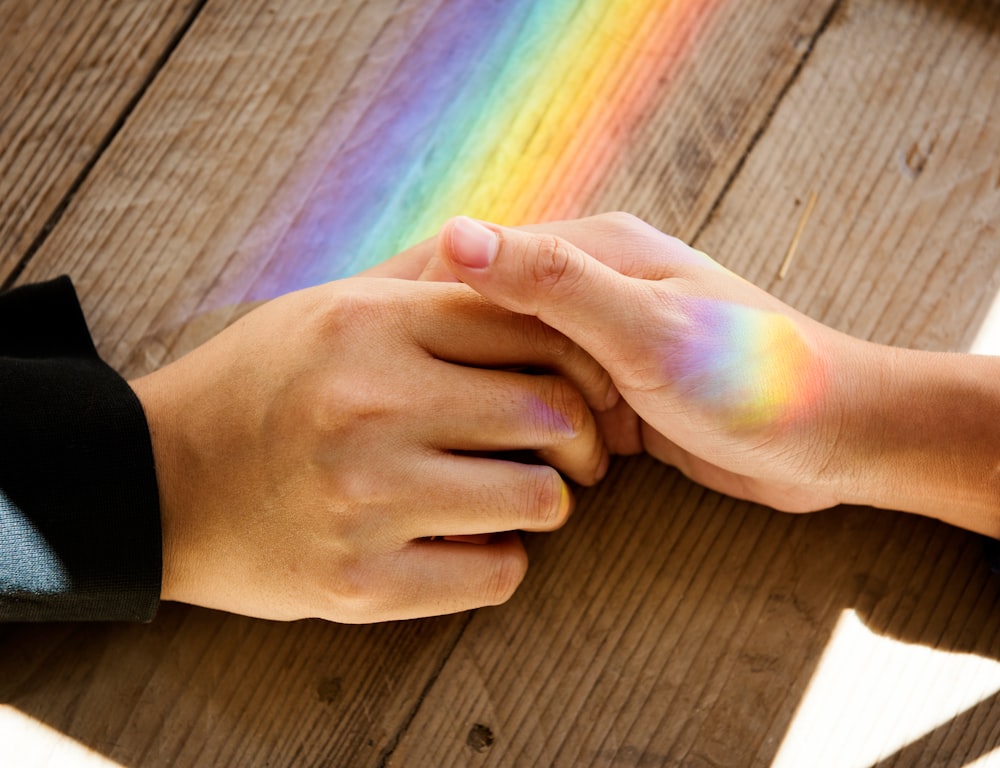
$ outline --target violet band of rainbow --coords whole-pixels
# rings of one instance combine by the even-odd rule
[[[634,131],[653,107],[666,77],[692,44],[701,23],[717,0],[514,0],[502,2],[446,0],[440,4],[360,118],[348,143],[330,157],[287,230],[259,263],[251,286],[235,287],[245,298],[260,299],[354,274],[434,234],[444,221],[458,213],[507,225],[566,218],[591,212],[586,206],[616,166]]]

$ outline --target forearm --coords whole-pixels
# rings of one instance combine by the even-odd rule
[[[864,363],[854,371],[854,394],[845,409],[837,452],[853,464],[844,501],[921,514],[988,535],[1000,538],[1000,358],[916,351],[863,343],[860,357]]]

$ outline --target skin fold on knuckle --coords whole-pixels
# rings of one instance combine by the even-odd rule
[[[582,353],[576,343],[561,333],[531,316],[523,315],[517,317],[520,325],[520,335],[524,340],[528,349],[542,365],[553,370],[560,369],[573,363],[573,358]]]
[[[599,364],[573,340],[532,317],[524,316],[526,323],[523,334],[531,348],[545,368],[562,374],[572,379],[593,402],[595,406],[604,406],[613,385],[610,376],[604,368]]]
[[[655,249],[658,238],[663,234],[637,216],[624,211],[614,211],[596,215],[586,220],[604,248],[613,249],[620,260],[618,267],[624,267],[635,260],[629,255],[634,251],[649,251]],[[600,258],[601,253],[592,253],[596,257]],[[626,268],[625,274],[632,274]]]
[[[572,258],[569,244],[560,237],[552,235],[536,235],[532,237],[530,258],[520,260],[527,272],[526,279],[534,286],[540,301],[544,301],[548,294],[558,286],[563,290],[570,288],[580,277],[578,270],[574,268],[575,262]]]
[[[578,386],[581,393],[588,404],[596,411],[609,410],[617,400],[617,390],[610,374],[588,354],[574,345],[574,351],[567,359],[567,364],[559,371]]]
[[[481,587],[480,601],[482,605],[499,605],[507,602],[513,595],[524,578],[527,568],[527,559],[522,549],[497,552],[489,569],[488,574]]]
[[[576,388],[563,378],[552,377],[551,388],[547,398],[548,405],[549,441],[537,451],[540,458],[553,465],[576,481],[586,485],[594,484],[603,454],[603,443],[596,426],[594,415],[584,398]]]
[[[614,385],[608,372],[574,341],[531,316],[520,315],[519,335],[524,341],[537,367],[550,372],[564,375],[576,384],[587,401],[596,409],[605,409]]]
[[[385,354],[398,354],[402,347],[412,343],[413,327],[419,322],[426,307],[438,297],[432,293],[430,297],[424,292],[425,286],[412,281],[394,281],[377,278],[351,278],[338,282],[337,290],[321,296],[322,300],[316,310],[320,337],[327,348],[340,349],[361,346],[371,353],[373,346]],[[379,340],[374,346],[372,339]]]
[[[364,452],[370,451],[379,439],[388,445],[396,442],[400,423],[407,413],[412,412],[413,402],[384,376],[377,375],[374,370],[367,370],[368,380],[378,382],[370,386],[364,386],[359,376],[349,372],[316,376],[308,388],[304,388],[296,406],[301,413],[296,425],[299,433],[311,441],[313,454],[317,464],[328,465],[327,457],[341,457],[347,461],[351,460],[350,446]],[[345,481],[355,480],[350,486],[357,489],[365,476],[352,478],[342,477]]]
[[[527,523],[525,530],[542,531],[552,531],[564,526],[569,512],[563,501],[566,491],[564,482],[556,470],[547,466],[525,467],[526,480],[522,490],[524,500],[522,517]]]
[[[644,233],[652,228],[645,221],[631,213],[619,210],[599,214],[592,218],[616,234],[630,234],[640,232]]]
[[[520,425],[523,443],[519,448],[523,450],[544,451],[560,451],[568,444],[577,439],[585,429],[590,415],[589,409],[582,397],[565,379],[555,375],[539,375],[531,377],[530,387],[515,387],[509,399],[517,403],[516,418]]]
[[[356,552],[351,554],[341,553],[325,573],[325,581],[317,591],[317,615],[342,623],[359,624],[383,620],[391,616],[393,607],[384,587],[388,580],[376,564],[380,559],[375,555]]]
[[[541,408],[538,417],[542,419],[542,426],[546,443],[540,447],[545,447],[574,440],[586,433],[592,417],[588,406],[580,392],[565,378],[553,376],[545,378],[547,390],[542,401],[545,407]]]

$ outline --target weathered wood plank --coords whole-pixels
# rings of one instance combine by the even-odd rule
[[[816,318],[860,337],[906,346],[947,350],[967,349],[1000,286],[1000,128],[995,117],[1000,106],[1000,71],[997,61],[1000,8],[995,2],[901,2],[848,4],[823,38],[823,47],[774,117],[784,131],[768,131],[768,146],[755,153],[699,244],[741,273]],[[786,280],[778,280],[777,272],[811,190],[817,192],[817,204],[800,241],[796,260]],[[752,225],[763,198],[774,208],[775,217],[764,225]]]
[[[41,234],[79,178],[98,156],[114,127],[157,68],[160,61],[197,6],[196,0],[175,0],[102,2],[94,0],[37,3],[23,0],[4,0],[0,5],[0,282],[6,278]]]
[[[145,626],[29,626],[0,628],[0,648],[3,652],[0,701],[124,765],[374,765],[407,718],[426,681],[467,620],[462,615],[418,622],[354,627],[311,621],[289,625],[254,620],[166,604],[154,622]]]
[[[7,627],[0,629],[0,700],[125,764],[377,764],[387,752],[390,764],[662,764],[671,760],[739,765],[773,756],[841,607],[854,606],[878,631],[989,654],[995,589],[979,572],[971,538],[929,523],[848,510],[800,519],[776,515],[704,492],[648,460],[623,461],[604,485],[584,497],[577,518],[563,534],[530,540],[535,568],[511,605],[477,613],[463,636],[467,616],[366,628],[260,622],[171,606],[149,627]],[[437,3],[285,3],[275,15],[265,3],[210,1],[22,277],[30,280],[69,270],[76,278],[103,353],[130,375],[169,359],[225,322],[225,312],[188,322],[233,262],[254,262],[309,196],[301,175],[344,149],[375,91],[438,7]],[[825,81],[855,80],[875,91],[906,73],[929,71],[914,42],[899,45],[905,63],[887,70],[879,29],[922,30],[954,68],[987,61],[964,58],[996,45],[988,24],[966,25],[947,3],[884,2],[887,18],[871,23],[871,4],[855,3],[836,17],[776,114],[769,115],[833,5],[787,1],[757,5],[719,0],[706,15],[692,56],[659,85],[650,116],[630,137],[633,148],[610,181],[593,194],[591,208],[626,207],[686,237],[696,233],[762,127],[768,126],[698,243],[758,281],[764,261],[775,272],[796,224],[794,196],[808,195],[807,158],[829,152],[829,129],[845,120]],[[824,167],[840,175],[853,219],[875,218],[883,231],[894,222],[891,206],[854,199],[848,180],[870,174],[876,139],[858,127],[833,146],[847,159]],[[809,226],[782,295],[836,325],[851,319],[840,304],[825,312],[823,290],[807,278],[820,237]],[[981,598],[961,605],[961,627],[948,620],[944,600],[922,603],[927,622],[908,625],[915,586],[935,595],[948,593],[936,567],[912,576],[928,558]],[[944,732],[935,738],[967,756],[991,740]],[[877,93],[846,110],[859,125],[864,109],[902,119]],[[867,264],[831,244],[829,259],[843,258],[825,290],[837,292],[846,265]],[[816,214],[829,241],[838,221],[822,196]],[[935,312],[964,308],[961,296],[944,292]],[[914,319],[918,343],[935,343]],[[978,297],[988,293],[979,259]],[[857,47],[875,52],[874,61],[854,55]],[[953,324],[949,344],[968,332]],[[942,95],[941,118],[955,107]],[[981,44],[964,51],[963,34]],[[424,686],[438,679],[421,704]]]
[[[177,332],[233,257],[249,259],[273,242],[274,233],[260,231],[261,212],[304,205],[301,173],[322,164],[345,143],[376,89],[436,6],[422,3],[387,4],[287,4],[279,17],[248,3],[209,3],[24,275],[25,280],[67,271],[75,276],[101,349],[130,375],[169,359],[225,321],[212,314],[184,339]],[[170,607],[150,628],[6,629],[7,658],[22,671],[3,687],[5,701],[125,764],[199,764],[207,762],[375,764],[405,725],[426,681],[432,679],[464,627],[464,617],[361,630],[316,625],[278,626]],[[717,136],[719,163],[692,165],[670,200],[679,207],[690,203],[689,189],[706,188],[693,202],[706,208],[740,157],[740,141],[744,147],[767,111],[767,95],[754,99],[758,83],[733,65],[727,77],[713,73],[712,53],[731,44],[715,25],[731,31],[756,18],[755,35],[783,54],[759,60],[756,70],[772,98],[795,65],[798,16],[782,6],[762,20],[732,3],[705,18],[697,54],[660,87],[658,121],[675,109],[698,112],[705,96],[691,85],[706,77],[720,104],[731,98],[748,107],[735,113],[727,134]],[[49,676],[50,660],[76,646],[78,650]],[[80,674],[81,665],[89,671],[72,686],[59,688],[64,674]],[[822,14],[790,3],[817,26]],[[104,697],[121,703],[112,710],[95,706]],[[250,663],[248,648],[267,662]],[[326,699],[336,699],[334,723]]]
[[[718,7],[719,20],[694,32],[697,57],[692,66],[678,68],[665,85],[665,96],[655,101],[649,120],[636,132],[616,173],[596,192],[589,206],[591,213],[624,208],[689,242],[694,239],[741,165],[747,151],[768,124],[769,116],[809,55],[814,41],[821,35],[837,2],[799,3],[785,1],[777,4],[753,4],[740,11],[721,4],[706,3],[707,8]]]
[[[343,141],[370,93],[436,7],[436,3],[303,3],[283,5],[280,14],[267,2],[249,2],[209,3],[70,205],[65,218],[25,271],[24,280],[65,271],[73,274],[90,311],[95,336],[106,350],[111,328],[123,331],[161,311],[174,323],[190,309],[158,284],[171,277],[196,296],[204,293],[229,256],[228,225],[243,233],[311,142]],[[292,625],[259,622],[178,606],[167,606],[149,627],[4,627],[0,700],[125,765],[282,764],[376,764],[409,715],[421,691],[467,622],[467,616],[358,628],[303,622]],[[113,352],[110,358],[128,374],[137,371]],[[206,261],[204,242],[218,245]],[[141,284],[144,297],[132,293]]]
[[[978,537],[925,520],[854,507],[800,518],[785,516],[707,493],[646,460],[621,462],[604,486],[584,494],[574,520],[560,534],[531,540],[533,567],[526,585],[504,611],[477,613],[393,754],[398,765],[771,765],[842,616],[853,610],[874,636],[971,655],[968,664],[1000,658],[999,585],[982,560]],[[698,239],[698,246],[818,319],[860,336],[914,347],[965,350],[1000,288],[1000,122],[1000,16],[996,3],[854,0],[839,9]],[[940,726],[912,740],[905,714],[890,711],[833,742],[825,736],[836,724],[851,723],[851,705],[793,725],[811,735],[780,754],[782,765],[869,765],[882,754],[890,765],[964,765],[998,747],[998,697],[994,694],[965,712],[943,710]],[[653,222],[690,236],[710,202],[670,201],[668,187],[718,183],[717,177],[669,173],[684,150],[711,158],[716,145],[688,151],[676,136],[692,112],[664,110],[634,154],[660,158],[658,168],[600,199],[642,213]],[[910,677],[892,680],[902,698],[932,707],[948,697],[948,678],[926,685],[949,662],[943,653]],[[776,276],[812,190],[818,198],[786,280]],[[695,111],[694,120],[724,125],[724,110],[714,118]],[[754,58],[733,56],[749,68]]]
[[[221,329],[229,315],[198,316],[205,297],[231,262],[254,258],[291,214],[273,209],[302,205],[311,187],[308,173],[351,140],[351,133],[377,92],[437,8],[438,3],[354,1],[335,5],[305,2],[284,7],[279,15],[265,3],[209,3],[132,120],[126,137],[104,157],[67,214],[70,222],[56,231],[22,277],[24,282],[67,271],[79,286],[94,336],[108,361],[131,377],[150,370]],[[196,319],[195,339],[177,340],[178,326],[185,327]]]

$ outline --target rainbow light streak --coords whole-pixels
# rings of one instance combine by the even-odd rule
[[[587,202],[616,164],[632,132],[652,106],[670,72],[690,45],[714,0],[505,0],[444,0],[357,124],[353,137],[324,168],[303,209],[268,256],[249,298],[263,298],[356,273],[435,233],[446,218],[460,213],[508,225],[588,214]]]
[[[785,315],[714,300],[693,300],[687,312],[689,321],[682,340],[667,358],[667,373],[684,396],[692,397],[712,416],[723,418],[734,429],[752,429],[781,423],[800,414],[818,397],[824,382],[822,368],[795,323]]]

